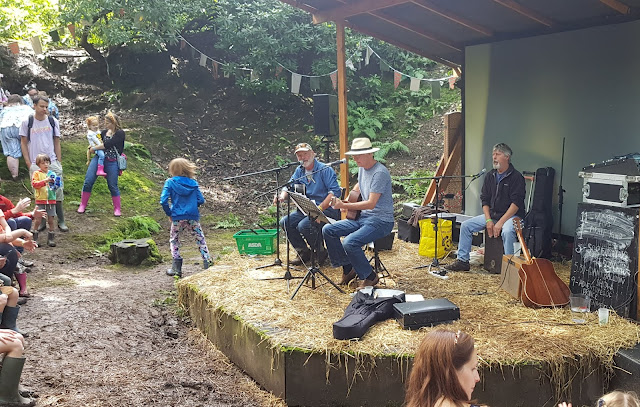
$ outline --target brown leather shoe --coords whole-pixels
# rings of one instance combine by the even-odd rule
[[[350,272],[342,275],[342,279],[339,284],[340,285],[348,285],[350,281],[352,281],[356,276],[356,274],[355,269],[352,268]]]
[[[374,274],[374,279],[372,280],[366,279],[362,280],[357,288],[357,290],[363,289],[364,288],[368,286],[374,286],[379,282],[379,278],[377,274],[371,273]]]

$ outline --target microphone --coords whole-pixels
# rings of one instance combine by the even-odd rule
[[[347,163],[348,161],[348,159],[347,158],[343,158],[343,159],[336,161],[325,164],[328,166],[335,166]]]
[[[485,174],[487,170],[485,169],[487,168],[483,168],[479,173],[475,174],[472,178],[472,180],[474,180],[480,177]]]
[[[302,161],[298,161],[294,162],[291,162],[284,165],[284,167],[288,168],[294,166],[302,165]]]

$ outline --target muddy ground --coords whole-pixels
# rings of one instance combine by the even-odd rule
[[[128,268],[112,266],[106,257],[83,248],[77,237],[89,233],[102,233],[112,226],[113,218],[104,219],[67,210],[68,234],[58,233],[56,248],[41,247],[27,257],[37,263],[29,275],[32,298],[21,309],[18,325],[28,335],[23,384],[39,393],[38,406],[283,406],[283,402],[262,390],[218,351],[175,310],[174,281],[165,275],[167,263],[151,268]],[[110,105],[98,96],[110,90],[107,80],[96,78],[90,67],[73,71],[68,67],[78,64],[69,59],[60,59],[47,70],[40,66],[35,71],[41,84],[61,90],[54,96],[62,111],[61,125],[67,139],[84,137],[81,124],[86,116],[114,109],[128,125],[162,126],[173,130],[184,154],[201,165],[200,183],[210,193],[202,214],[224,215],[231,212],[254,221],[257,212],[266,208],[271,198],[255,200],[255,196],[276,183],[271,178],[258,178],[237,183],[223,183],[222,177],[270,167],[276,155],[292,162],[291,142],[313,136],[306,130],[313,120],[305,101],[300,101],[291,112],[268,108],[242,99],[234,89],[222,84],[208,84],[207,90],[198,92],[186,85],[177,87],[175,93],[167,93],[173,83],[166,81],[145,93],[137,91]],[[414,139],[406,141],[411,153],[393,158],[391,173],[405,176],[417,167],[433,169],[442,151],[442,118],[438,117],[424,124]],[[211,252],[215,256],[225,247],[235,245],[228,233],[205,230]],[[21,56],[15,72],[7,77],[15,83],[28,79],[35,63],[33,57]],[[149,143],[153,159],[164,167],[176,151]],[[186,257],[184,269],[187,274],[201,269],[195,251]],[[168,236],[157,236],[160,251],[168,258]],[[79,191],[67,191],[67,199],[79,201]],[[286,117],[287,125],[278,124],[277,115]]]

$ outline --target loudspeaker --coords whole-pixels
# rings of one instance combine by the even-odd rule
[[[314,107],[314,131],[316,135],[329,136],[333,136],[337,135],[338,127],[338,101],[336,95],[324,94],[313,95]]]

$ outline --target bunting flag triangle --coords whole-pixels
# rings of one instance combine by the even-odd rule
[[[250,71],[250,81],[255,81],[259,80],[258,74],[256,70],[252,69]]]
[[[390,68],[388,64],[385,61],[381,60],[380,61],[380,68],[381,72],[386,72],[390,70]]]
[[[60,40],[60,36],[57,30],[53,30],[48,33],[53,43],[54,42],[59,42]]]
[[[292,73],[291,82],[291,93],[295,94],[299,94],[300,87],[302,75],[296,73]]]
[[[432,99],[440,99],[440,82],[438,81],[432,81],[431,84],[431,91]]]
[[[43,53],[42,44],[39,36],[35,36],[30,39],[30,41],[32,46],[33,52],[34,50],[35,55],[42,55]]]
[[[275,76],[278,78],[281,73],[282,73],[283,67],[279,65],[276,67],[276,71]]]
[[[125,12],[124,8],[120,8],[119,13],[119,14],[121,18],[124,17],[125,13]]]
[[[68,24],[68,26],[67,27],[71,35],[71,36],[75,38],[75,25],[73,24]]]
[[[330,74],[330,78],[332,83],[333,90],[335,91],[337,88],[337,71],[334,71],[334,72]]]
[[[315,76],[311,77],[310,78],[310,88],[312,91],[316,91],[320,88],[319,84],[320,85],[319,77]]]
[[[200,66],[206,66],[206,64],[208,57],[203,53],[201,53],[199,63]]]
[[[345,63],[346,67],[352,70],[352,71],[356,71],[356,69],[350,57]]]
[[[402,75],[401,72],[394,70],[394,89],[397,89],[402,79]]]
[[[413,92],[418,92],[420,89],[420,84],[421,80],[418,78],[411,77],[410,82],[410,90]]]
[[[369,65],[370,61],[370,58],[372,54],[372,50],[368,45],[366,49],[365,61],[365,65]]]
[[[213,61],[212,64],[212,71],[214,79],[216,79],[216,81],[219,77],[218,72],[218,63],[217,61]]]
[[[180,42],[180,50],[183,50],[184,49],[186,45],[186,42],[183,38]]]
[[[227,70],[223,70],[223,77],[226,78],[230,78],[230,72]]]
[[[191,50],[191,58],[194,59],[196,54],[196,52],[195,48],[191,47],[190,52]]]
[[[452,77],[448,79],[449,85],[449,87],[452,91],[455,87],[456,79],[457,79],[456,77]]]
[[[12,54],[19,54],[19,46],[18,42],[11,42],[13,43],[9,43],[8,46]]]

